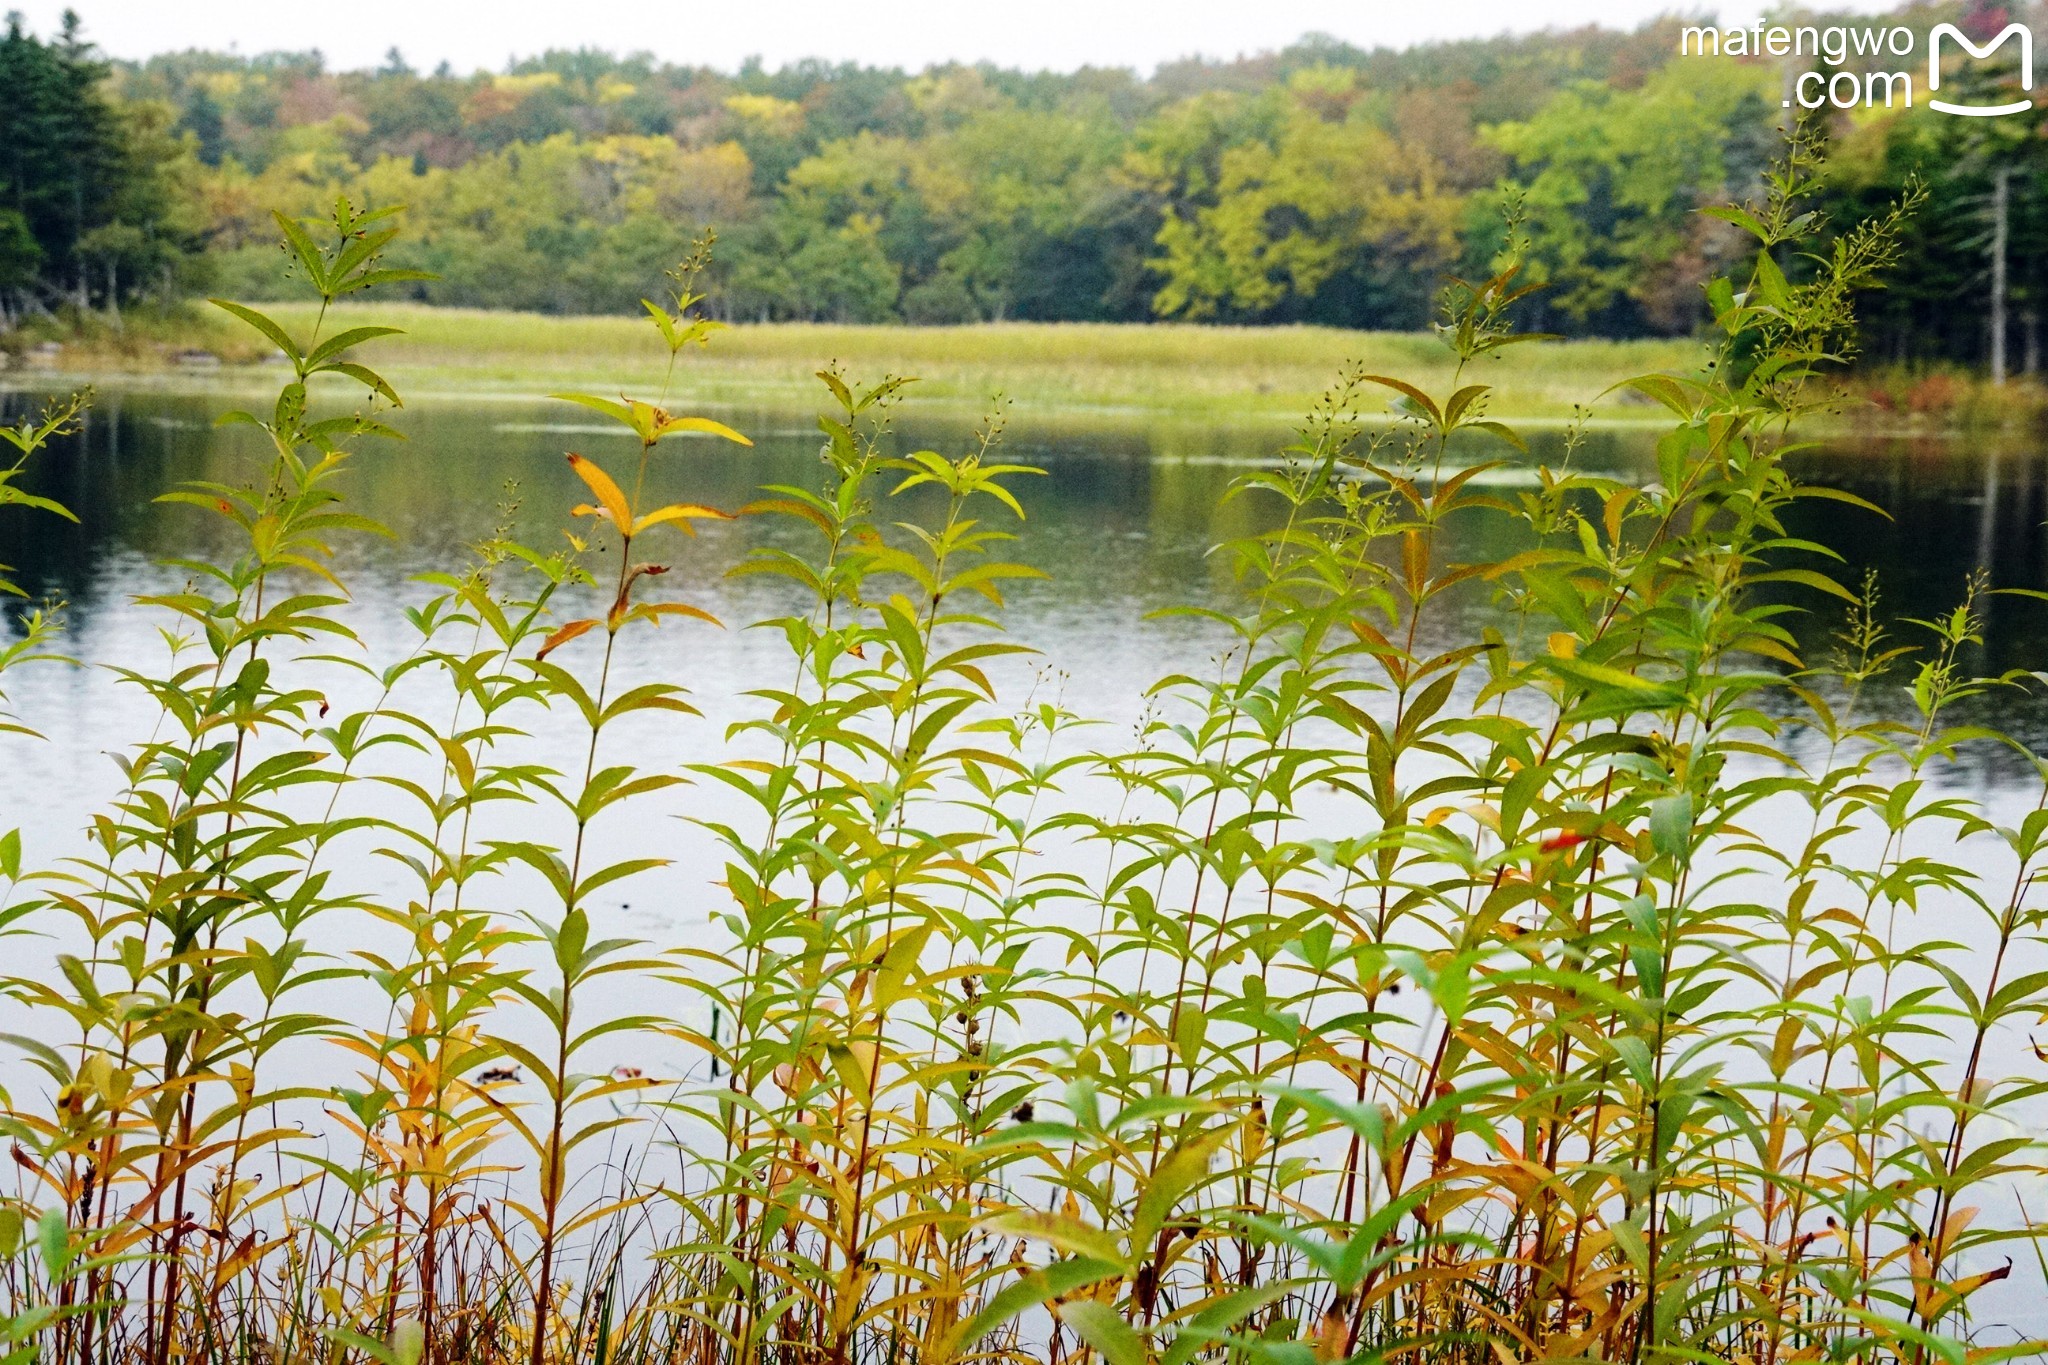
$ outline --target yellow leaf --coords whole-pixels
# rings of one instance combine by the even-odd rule
[[[1954,1282],[1947,1290],[1951,1301],[1959,1300],[1987,1284],[2004,1280],[2012,1274],[2013,1261],[2009,1257],[2001,1268],[1967,1276]]]
[[[715,421],[700,417],[674,417],[662,413],[654,429],[655,439],[680,431],[699,432],[718,436],[747,447],[753,444],[750,439],[733,429]]]
[[[1909,1239],[1907,1251],[1908,1265],[1914,1292],[1914,1311],[1923,1316],[1931,1316],[1935,1300],[1934,1267],[1922,1244],[1920,1236],[1916,1234]]]
[[[567,455],[570,466],[592,491],[615,525],[622,528],[630,526],[633,520],[624,495],[613,480],[593,462],[573,452]]]
[[[694,519],[732,520],[732,515],[710,507],[692,504],[673,504],[659,509],[640,518],[632,524],[632,533],[637,535],[652,526],[667,522],[675,522],[687,533],[694,535],[694,530],[688,523]]]
[[[661,616],[680,616],[699,620],[723,628],[723,623],[715,616],[699,608],[683,603],[660,603],[639,605],[628,614],[628,619],[641,618],[653,620],[658,627]]]
[[[1576,657],[1578,650],[1578,642],[1575,636],[1567,632],[1556,632],[1549,635],[1548,640],[1549,651],[1554,656],[1567,659]]]

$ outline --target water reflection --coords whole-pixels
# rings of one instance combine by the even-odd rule
[[[1232,594],[1228,565],[1209,547],[1261,525],[1271,503],[1224,496],[1242,470],[1271,460],[1288,433],[1264,426],[1204,426],[1116,417],[1035,420],[1026,412],[1011,423],[1005,456],[1048,471],[1025,490],[1030,520],[1019,528],[1015,554],[1053,577],[1014,592],[1013,628],[1068,675],[1069,700],[1084,711],[1124,720],[1151,679],[1197,662],[1212,644],[1196,625],[1143,621],[1147,613],[1176,602],[1223,603]],[[160,561],[220,551],[221,526],[196,510],[152,501],[181,480],[244,481],[261,460],[261,433],[212,425],[230,401],[220,395],[105,393],[78,438],[51,453],[29,482],[77,511],[79,524],[0,507],[0,555],[29,593],[68,602],[74,646],[88,658],[144,637],[154,625],[132,596],[179,577]],[[1844,502],[1812,500],[1793,509],[1787,533],[1837,548],[1844,582],[1876,569],[1890,616],[1930,618],[1952,610],[1974,570],[2000,588],[2048,589],[2048,489],[2038,449],[2029,443],[1877,438],[1833,441],[1798,458],[1801,478],[1843,489],[1891,510],[1891,520]],[[363,616],[396,618],[395,604],[418,595],[410,576],[459,562],[463,547],[504,525],[531,544],[559,544],[565,508],[583,493],[561,458],[565,449],[626,455],[629,444],[557,403],[436,401],[401,415],[408,442],[371,448],[348,477],[353,506],[393,529],[391,540],[352,539],[341,558]],[[750,451],[707,439],[664,447],[659,472],[677,496],[740,507],[765,483],[818,483],[818,437],[810,413],[774,410],[719,413],[758,442]],[[1985,598],[1987,644],[1969,664],[1983,670],[2048,669],[2048,603],[2023,595]],[[743,621],[776,608],[772,584],[720,585],[717,577],[757,538],[789,533],[769,522],[754,520],[708,529],[686,571]],[[1653,470],[1653,430],[1599,430],[1575,457],[1580,466],[1641,481]],[[906,448],[962,449],[974,436],[971,419],[921,416],[912,402],[899,416],[897,437]],[[1466,561],[1508,554],[1518,542],[1507,517],[1470,519],[1449,553]],[[2026,737],[2048,742],[2048,707],[2015,693],[1977,704]],[[1812,602],[1792,627],[1812,651],[1826,648],[1835,608]],[[42,676],[16,682],[15,709],[33,711],[37,689],[64,692],[81,684]],[[1467,629],[1491,609],[1475,595],[1444,628]],[[1559,457],[1557,432],[1535,432],[1533,460]],[[0,406],[18,414],[35,396],[11,393]]]

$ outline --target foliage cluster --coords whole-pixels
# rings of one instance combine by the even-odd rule
[[[14,27],[0,55],[12,98],[0,114],[0,201],[0,288],[18,291],[8,307],[109,304],[178,290],[204,274],[238,297],[290,297],[269,233],[269,207],[316,214],[337,195],[413,208],[404,263],[437,274],[412,294],[439,305],[626,314],[702,230],[722,235],[713,306],[730,318],[892,322],[1198,320],[1419,330],[1431,320],[1431,282],[1446,271],[1482,272],[1499,244],[1490,208],[1510,186],[1527,199],[1528,274],[1554,286],[1528,306],[1546,329],[1598,336],[1686,335],[1708,325],[1699,290],[1743,250],[1743,236],[1696,209],[1757,191],[1792,72],[1762,59],[1679,57],[1678,21],[1658,20],[1627,34],[1599,29],[1369,51],[1320,37],[1254,59],[1066,75],[951,66],[918,73],[813,63],[726,73],[592,51],[551,52],[493,73],[415,72],[396,51],[378,71],[329,72],[317,54],[171,54],[103,71],[74,28],[43,44]],[[1852,230],[1916,183],[1934,202],[1906,231],[1892,292],[1873,299],[1866,326],[1873,353],[1898,365],[1983,359],[1988,341],[1982,317],[1953,300],[1985,294],[1992,180],[2008,179],[2012,368],[2038,371],[2048,177],[2039,114],[1962,120],[1904,106],[1814,115],[1839,145],[1818,198],[1836,224]],[[1870,21],[1925,33],[1946,20],[1986,38],[2014,17],[2009,6],[1914,2]],[[1952,71],[1950,81],[2015,82],[2010,52],[2001,63]]]
[[[1068,75],[957,67],[910,73],[813,63],[727,74],[587,51],[550,53],[495,74],[416,73],[397,54],[378,72],[328,72],[316,55],[170,54],[118,69],[108,87],[126,110],[181,133],[177,241],[202,242],[218,288],[242,297],[290,297],[267,220],[270,206],[317,215],[336,195],[412,207],[405,263],[439,275],[414,291],[429,303],[563,312],[629,312],[702,229],[721,235],[715,305],[730,318],[939,323],[983,320],[1304,322],[1385,329],[1425,328],[1438,275],[1483,266],[1498,245],[1489,222],[1503,180],[1531,189],[1531,271],[1557,280],[1547,325],[1596,335],[1683,334],[1699,322],[1698,292],[1732,239],[1699,227],[1692,209],[1755,184],[1776,106],[1776,74],[1756,64],[1675,61],[1677,25],[1663,20],[1629,34],[1598,30],[1370,52],[1323,38],[1239,62],[1170,64],[1149,77],[1091,69]],[[62,244],[47,257],[52,277],[73,281],[75,266]],[[93,276],[94,302],[120,292]]]
[[[26,313],[64,299],[83,309],[98,302],[118,312],[120,301],[148,293],[164,298],[182,296],[192,255],[202,243],[206,222],[196,176],[197,167],[173,127],[175,112],[166,106],[110,100],[101,89],[108,70],[83,39],[75,15],[67,15],[61,34],[47,43],[26,32],[20,14],[10,12],[0,46],[0,226],[0,333]]]
[[[1531,289],[1517,261],[1447,292],[1441,330],[1457,372],[1440,392],[1354,369],[1319,404],[1282,460],[1237,487],[1273,510],[1268,529],[1224,548],[1245,585],[1212,664],[1159,680],[1129,742],[1095,740],[1049,679],[1015,692],[1027,649],[1002,631],[1007,539],[1033,471],[1002,461],[999,417],[964,452],[898,451],[888,429],[906,380],[859,385],[828,369],[820,476],[723,511],[690,500],[685,435],[746,439],[655,396],[562,395],[634,436],[628,456],[568,459],[588,495],[559,554],[493,540],[466,567],[427,575],[399,658],[368,658],[347,620],[332,550],[367,526],[341,500],[358,441],[390,437],[395,393],[358,356],[384,329],[327,326],[335,299],[392,283],[390,210],[279,222],[322,311],[308,330],[224,304],[280,349],[293,373],[270,410],[230,414],[265,450],[249,478],[166,495],[233,528],[240,547],[161,596],[166,658],[122,664],[162,709],[76,859],[41,872],[0,841],[8,929],[52,936],[58,970],[8,976],[16,1048],[43,1074],[7,1105],[18,1185],[0,1204],[8,1358],[23,1362],[971,1361],[1810,1360],[1968,1364],[2027,1353],[1986,1308],[2009,1277],[2039,1286],[2040,1066],[2016,1036],[2048,1007],[2038,875],[2048,839],[2048,762],[1949,713],[1990,686],[1967,673],[1980,592],[1903,644],[1781,519],[1803,497],[1785,462],[1817,373],[1850,349],[1850,301],[1893,257],[1895,222],[1841,236],[1800,286],[1777,263],[1810,229],[1811,163],[1799,153],[1725,221],[1752,240],[1739,272],[1707,291],[1720,342],[1710,376],[1631,381],[1671,414],[1653,483],[1544,467],[1524,492],[1489,493],[1484,473],[1527,456],[1481,377]],[[676,771],[636,764],[648,734],[691,724],[684,678],[635,681],[623,663],[641,631],[710,628],[687,594],[691,525],[735,515],[787,524],[733,570],[778,583],[787,609],[759,625],[787,649],[748,717]],[[657,881],[669,843],[634,817],[682,782],[722,794],[703,819],[722,866],[693,869],[671,943],[621,937],[607,889]],[[1966,746],[2004,744],[2033,783],[2020,809],[1983,809],[1943,783]],[[648,314],[668,361],[709,340],[695,252]],[[1494,563],[1449,563],[1447,528],[1479,516],[1515,519],[1526,548]],[[1799,658],[1788,597],[1849,604],[1839,658]],[[1392,394],[1393,429],[1359,420],[1366,394]],[[351,990],[377,1001],[384,1024],[326,1003]],[[543,733],[574,745],[573,765],[535,761]],[[15,432],[24,457],[62,422]],[[344,385],[363,406],[323,417]]]

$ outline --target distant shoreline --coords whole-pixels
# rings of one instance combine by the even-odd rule
[[[915,374],[915,407],[984,409],[1000,393],[1016,416],[1063,414],[1157,416],[1266,422],[1299,418],[1350,361],[1426,384],[1450,382],[1449,355],[1432,335],[1309,327],[1237,327],[1178,324],[990,323],[946,327],[772,323],[732,325],[678,364],[673,392],[691,402],[778,407],[808,403],[824,392],[814,373],[835,361],[857,380]],[[404,328],[407,334],[378,340],[364,349],[401,390],[416,396],[534,398],[567,387],[658,393],[666,370],[665,350],[646,320],[620,316],[560,316],[371,302],[333,310],[327,331],[374,322]],[[41,365],[18,363],[0,375],[9,388],[33,387],[37,376],[156,388],[229,389],[273,383],[258,341],[225,318],[206,317],[182,327],[155,327],[149,339],[104,336],[68,344]],[[1617,379],[1651,370],[1692,372],[1705,356],[1697,340],[1583,341],[1519,348],[1465,380],[1495,383],[1494,415],[1504,419],[1568,421],[1575,403],[1591,403]],[[314,310],[298,303],[264,307],[300,335],[312,324]],[[1627,422],[1654,417],[1654,408],[1609,397],[1602,417]]]
[[[1001,394],[1014,420],[1164,420],[1284,425],[1301,417],[1350,361],[1436,389],[1451,382],[1450,356],[1433,335],[1310,327],[1024,322],[935,327],[806,323],[734,324],[678,364],[669,392],[677,403],[741,409],[802,409],[823,395],[816,371],[835,361],[854,379],[869,382],[891,373],[918,376],[908,395],[914,413],[978,416]],[[364,351],[410,401],[535,400],[567,388],[655,396],[665,383],[666,352],[646,320],[622,316],[563,316],[373,302],[336,307],[326,332],[373,323],[402,327],[405,334],[373,341]],[[176,324],[155,320],[120,337],[106,332],[0,369],[0,388],[19,391],[89,382],[126,390],[227,393],[275,386],[275,368],[262,362],[263,342],[231,320],[208,310]],[[1607,392],[1619,381],[1642,372],[1696,373],[1706,357],[1702,341],[1678,339],[1564,341],[1512,348],[1462,379],[1493,384],[1491,416],[1541,429],[1565,425],[1578,404],[1593,405],[1592,427],[1664,426],[1670,414],[1633,392]],[[1972,426],[1871,411],[1842,425],[1909,435],[1935,435]],[[265,308],[301,336],[313,325],[313,308],[290,302]],[[1369,415],[1384,406],[1379,392],[1367,392],[1360,408]]]

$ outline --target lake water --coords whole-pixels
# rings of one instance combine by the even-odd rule
[[[1061,671],[1073,710],[1107,719],[1129,718],[1146,683],[1188,665],[1204,648],[1194,627],[1143,620],[1148,612],[1180,602],[1219,603],[1231,592],[1226,569],[1208,547],[1259,524],[1258,501],[1223,498],[1234,477],[1272,458],[1287,432],[1263,426],[1201,426],[1110,417],[1034,421],[1027,411],[1011,421],[1004,456],[1045,469],[1047,477],[1019,481],[1030,519],[1019,528],[1014,556],[1052,575],[1012,591],[1011,629]],[[178,581],[161,560],[216,549],[218,526],[199,510],[151,501],[184,479],[246,479],[263,438],[245,429],[215,430],[213,418],[248,398],[218,394],[103,393],[81,436],[45,456],[29,484],[74,508],[81,524],[0,508],[0,557],[30,593],[67,602],[69,651],[88,661],[121,658],[153,638],[158,614],[133,604],[135,595]],[[626,453],[622,439],[559,402],[447,401],[419,403],[399,415],[409,443],[367,446],[347,480],[351,505],[392,527],[393,540],[357,538],[344,547],[341,572],[357,598],[356,624],[402,630],[393,605],[422,596],[412,575],[461,563],[464,546],[491,533],[515,484],[517,534],[533,545],[558,545],[567,507],[585,495],[561,459],[564,449]],[[2048,589],[2048,472],[2037,444],[1936,437],[1837,441],[1800,460],[1801,477],[1849,490],[1892,511],[1892,521],[1834,501],[1804,503],[1791,530],[1842,551],[1841,581],[1854,582],[1866,564],[1880,571],[1887,611],[1897,618],[1938,616],[1954,605],[1967,575],[1981,568],[1998,587]],[[764,482],[818,483],[818,434],[810,411],[718,411],[757,442],[749,451],[713,439],[665,444],[659,468],[666,493],[726,508],[744,504]],[[76,753],[71,741],[113,738],[122,709],[104,676],[40,669],[10,678],[15,708],[46,732],[51,752]],[[693,596],[738,623],[773,605],[764,581],[726,582],[720,576],[769,525],[751,521],[711,527],[678,566]],[[2018,597],[1991,600],[1989,642],[1976,668],[2048,668],[2048,604]],[[671,631],[633,641],[650,667],[676,651],[684,673],[730,680],[752,650],[744,636]],[[1581,466],[1648,479],[1652,431],[1597,430],[1578,456]],[[959,451],[972,439],[973,420],[923,417],[912,402],[897,420],[902,445]],[[1506,547],[1506,527],[1471,523],[1454,556],[1474,559]],[[2048,738],[2048,707],[2000,705],[2002,718],[2031,737]],[[86,776],[66,761],[49,802],[72,807]],[[1793,626],[1817,642],[1835,623],[1819,614]],[[17,414],[37,396],[0,393],[0,412]],[[1557,456],[1555,434],[1536,433],[1536,458]]]
[[[1216,542],[1255,529],[1271,505],[1225,494],[1242,472],[1272,462],[1286,430],[1076,417],[1037,421],[1015,414],[1002,447],[1004,458],[1043,468],[1045,477],[1017,480],[1028,514],[1010,551],[1049,576],[1009,588],[1011,633],[1040,652],[1009,667],[1007,699],[1056,693],[1070,711],[1125,729],[1140,716],[1146,687],[1166,674],[1201,670],[1220,647],[1214,628],[1187,616],[1147,618],[1173,604],[1228,605],[1235,590]],[[136,604],[137,594],[176,588],[185,576],[162,561],[226,550],[219,518],[152,499],[185,479],[244,480],[260,463],[265,438],[247,428],[215,428],[216,415],[248,399],[236,393],[103,393],[80,435],[45,456],[31,483],[77,511],[80,522],[0,507],[0,559],[32,595],[66,602],[65,651],[90,664],[156,662],[165,613]],[[443,400],[418,403],[398,416],[408,442],[369,444],[345,479],[351,505],[391,527],[392,539],[356,536],[343,544],[338,571],[355,596],[346,614],[374,661],[396,661],[414,644],[400,607],[429,595],[413,576],[463,565],[465,547],[493,533],[514,499],[513,530],[533,546],[560,545],[569,507],[588,495],[561,458],[565,449],[628,456],[632,445],[580,409],[546,401]],[[2035,445],[1933,439],[1838,441],[1801,459],[1801,476],[1848,490],[1892,511],[1892,520],[1835,500],[1802,503],[1790,532],[1842,550],[1841,581],[1877,568],[1890,616],[1934,618],[1952,609],[1968,576],[1981,570],[1998,586],[2048,590],[2048,469]],[[624,635],[620,667],[629,679],[682,683],[705,716],[622,741],[642,763],[679,765],[723,755],[725,725],[760,711],[746,690],[784,683],[789,667],[779,635],[737,628],[790,605],[779,578],[724,576],[758,537],[796,535],[782,517],[710,525],[678,555],[663,592],[699,603],[736,628],[720,631],[692,624]],[[0,737],[0,827],[23,826],[32,866],[76,849],[86,815],[116,790],[112,752],[145,736],[155,716],[149,698],[102,667],[43,666],[9,674],[9,708],[46,738]],[[819,484],[822,473],[814,411],[718,411],[756,441],[750,450],[712,439],[665,443],[655,469],[661,495],[736,509],[767,483]],[[657,940],[703,915],[720,865],[703,834],[677,818],[651,826],[692,877],[632,909],[639,929]],[[2048,602],[2013,595],[1988,599],[1988,645],[1964,665],[1980,670],[2048,669]],[[1596,430],[1576,457],[1580,465],[1641,481],[1652,478],[1654,428]],[[1945,778],[1998,806],[2031,790],[2015,760],[1979,745]],[[898,412],[896,440],[905,448],[969,449],[973,417],[922,416],[913,401]],[[1981,717],[2048,744],[2048,703],[2010,689],[1975,703]],[[1511,552],[1512,527],[1481,516],[1465,523],[1450,557],[1470,561]],[[667,816],[719,816],[717,790],[700,786],[653,803]],[[1437,619],[1446,637],[1470,638],[1491,607],[1479,593]],[[579,741],[567,734],[539,738],[540,758],[567,770],[580,764]],[[1828,605],[1790,624],[1818,652],[1839,618]],[[1558,434],[1537,432],[1533,459],[1558,457]],[[612,829],[621,850],[650,826]],[[1901,690],[1884,688],[1876,702],[1905,709]],[[17,413],[38,395],[0,395]]]
[[[1136,719],[1148,684],[1212,658],[1217,637],[1191,618],[1146,619],[1175,603],[1226,605],[1234,590],[1216,542],[1254,529],[1269,511],[1255,498],[1225,498],[1234,478],[1274,459],[1285,429],[1071,416],[1041,421],[1014,414],[1003,445],[1004,458],[1043,468],[1045,477],[1017,481],[1029,515],[1010,551],[1050,576],[1011,588],[1010,629],[1041,653],[1011,673],[1012,684],[1055,689],[1071,711],[1122,726]],[[76,510],[80,523],[0,507],[0,559],[29,593],[66,603],[65,651],[90,664],[157,659],[163,614],[135,603],[137,594],[176,587],[184,575],[162,561],[224,549],[221,523],[197,509],[152,501],[185,479],[245,480],[261,458],[261,434],[212,424],[221,411],[252,400],[238,393],[102,393],[81,434],[45,455],[29,483]],[[339,570],[355,596],[348,615],[375,659],[395,660],[412,642],[399,608],[426,595],[415,574],[461,566],[466,546],[491,534],[514,499],[513,530],[530,545],[560,545],[568,508],[586,495],[561,458],[566,449],[628,455],[631,443],[566,403],[445,399],[414,404],[398,416],[408,442],[369,444],[346,477],[350,505],[391,527],[393,538],[354,537],[343,544]],[[2002,587],[2048,589],[2048,470],[2036,445],[1932,438],[1839,441],[1801,459],[1801,476],[1851,491],[1892,511],[1890,520],[1836,501],[1807,501],[1789,530],[1842,551],[1838,577],[1853,584],[1865,565],[1879,570],[1887,613],[1898,619],[1946,614],[1973,571]],[[48,742],[0,737],[8,777],[0,826],[16,823],[45,851],[73,845],[86,812],[114,788],[114,764],[86,758],[140,738],[152,719],[148,699],[101,668],[41,667],[9,676],[10,707]],[[703,758],[746,705],[743,692],[785,676],[780,640],[763,632],[688,627],[629,634],[622,663],[629,674],[684,683],[707,716],[675,736],[675,759]],[[718,411],[757,443],[750,450],[712,439],[666,443],[656,468],[662,494],[736,509],[766,483],[818,484],[822,472],[814,411]],[[677,560],[670,588],[737,626],[783,608],[777,579],[723,577],[756,537],[792,534],[774,518],[709,525]],[[1990,599],[1988,644],[1969,667],[2048,669],[2048,603],[2014,595]],[[1596,430],[1576,457],[1581,466],[1640,480],[1651,478],[1654,429]],[[968,449],[973,418],[920,415],[914,401],[898,412],[897,439],[904,448]],[[2048,742],[2048,705],[2010,692],[1979,705],[2026,738]],[[1467,522],[1450,555],[1469,561],[1509,552],[1511,527],[1482,518]],[[1837,623],[1827,606],[1791,624],[1818,650]],[[1988,765],[1965,779],[1990,794],[2021,774]],[[1476,594],[1444,628],[1467,631],[1490,609]],[[0,410],[18,414],[42,395],[0,393]],[[1557,433],[1535,433],[1535,459],[1558,457]]]
[[[1014,637],[1041,652],[1009,669],[1010,696],[1056,693],[1072,712],[1125,728],[1139,717],[1146,687],[1166,674],[1200,670],[1219,648],[1215,630],[1190,617],[1147,618],[1174,604],[1228,605],[1235,588],[1214,543],[1255,529],[1271,505],[1225,494],[1239,474],[1272,461],[1286,430],[1086,417],[1037,420],[1014,414],[1002,454],[1046,472],[1017,482],[1029,514],[1010,551],[1049,576],[1013,585],[1008,619]],[[31,594],[65,602],[65,651],[88,664],[155,662],[167,616],[134,600],[183,581],[163,560],[224,550],[221,521],[195,508],[152,501],[185,479],[244,481],[259,464],[265,439],[248,428],[215,428],[214,417],[249,398],[236,393],[103,393],[80,434],[44,456],[29,483],[76,510],[80,522],[0,507],[0,559]],[[375,661],[402,658],[414,641],[400,608],[429,594],[414,575],[462,565],[466,546],[491,534],[514,499],[513,530],[530,545],[560,545],[569,507],[587,495],[561,458],[568,448],[626,457],[632,446],[580,409],[547,401],[423,401],[398,415],[408,442],[370,444],[345,478],[351,506],[391,527],[393,538],[351,537],[338,567],[355,596],[346,614]],[[1893,511],[1892,520],[1837,501],[1806,501],[1788,530],[1842,550],[1841,581],[1877,568],[1890,616],[1932,618],[1952,609],[1968,576],[1981,570],[1999,587],[2048,590],[2048,469],[2034,444],[1931,438],[1839,441],[1801,458],[1801,477],[1845,489]],[[719,754],[726,724],[759,710],[744,692],[784,681],[788,667],[779,636],[737,628],[790,605],[778,578],[724,576],[758,537],[796,535],[781,517],[709,525],[678,557],[664,591],[707,607],[736,628],[676,627],[625,635],[620,666],[629,677],[683,683],[705,717],[664,728],[636,758],[679,765]],[[116,789],[111,752],[144,736],[154,717],[149,698],[102,667],[43,666],[9,674],[9,708],[46,739],[0,736],[0,827],[22,825],[33,864],[76,848],[86,814]],[[655,467],[661,495],[736,509],[766,483],[820,483],[819,438],[812,411],[718,411],[756,441],[750,450],[712,439],[666,443]],[[2011,595],[1988,599],[1988,644],[1964,665],[1980,670],[2048,669],[2048,602]],[[1641,481],[1652,477],[1654,428],[1596,430],[1576,457],[1580,465]],[[974,440],[972,416],[922,416],[913,401],[897,414],[899,444],[959,452]],[[1982,746],[1947,777],[1999,805],[2024,779],[2013,762]],[[2038,743],[2048,743],[2048,703],[2009,689],[1975,704],[1980,714]],[[1466,561],[1505,555],[1515,546],[1506,519],[1466,521],[1450,557]],[[1839,622],[1827,605],[1790,623],[1816,652]],[[1468,639],[1491,606],[1474,593],[1439,628]],[[644,928],[656,936],[673,927],[673,911],[646,907]],[[1534,459],[1558,457],[1558,433],[1537,433]],[[41,395],[0,393],[0,409],[20,413]],[[565,736],[559,765],[581,761]],[[1885,689],[1878,704],[1904,705],[1898,690]]]

